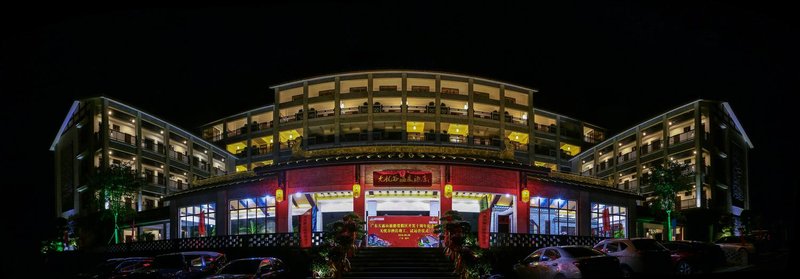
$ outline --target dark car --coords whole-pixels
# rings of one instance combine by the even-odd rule
[[[725,264],[725,257],[721,248],[715,244],[696,241],[671,241],[662,243],[662,245],[671,251],[671,258],[677,274],[689,274],[703,272],[709,273],[714,269]]]
[[[202,251],[192,251],[190,252],[183,252],[160,255],[155,258],[150,266],[139,269],[131,273],[131,278],[178,278],[182,279],[195,278],[203,278],[216,273],[218,269],[226,263],[226,258],[224,254],[216,252]]]
[[[246,278],[250,279],[283,278],[289,278],[289,272],[285,265],[280,259],[269,257],[255,257],[253,258],[249,258],[239,259],[232,261],[219,270],[216,275],[208,277],[206,279],[219,279]]]
[[[90,278],[94,279],[107,278],[124,278],[132,272],[137,269],[149,266],[154,259],[150,257],[129,257],[127,258],[115,258],[109,259],[95,267],[92,271],[85,273],[78,274],[78,278]]]

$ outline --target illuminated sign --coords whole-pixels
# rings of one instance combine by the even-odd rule
[[[368,216],[368,239],[367,245],[371,247],[410,247],[414,248],[435,247],[439,247],[439,240],[438,235],[434,233],[434,228],[439,222],[437,216]]]
[[[432,184],[432,175],[430,171],[406,170],[386,170],[382,171],[373,171],[373,186],[393,186],[397,187],[412,186],[425,186],[430,187]]]

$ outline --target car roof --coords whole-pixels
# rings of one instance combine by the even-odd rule
[[[109,261],[117,261],[134,260],[152,260],[155,258],[151,257],[125,257],[123,258],[111,258],[106,260]]]
[[[174,255],[179,255],[177,254],[184,255],[205,255],[218,256],[223,255],[222,253],[210,251],[184,251],[186,252],[181,252],[171,253],[159,255],[159,256]]]
[[[272,257],[251,257],[249,258],[242,258],[234,260],[231,262],[235,261],[250,260],[279,260],[279,259]]]

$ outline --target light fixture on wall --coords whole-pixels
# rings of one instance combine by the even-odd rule
[[[528,203],[530,199],[530,191],[526,188],[524,188],[521,192],[521,201],[525,203]]]
[[[453,185],[451,184],[446,184],[444,187],[444,196],[447,198],[452,198],[453,189]]]
[[[361,191],[361,185],[357,183],[356,183],[352,185],[353,197],[355,198],[359,198]]]
[[[282,202],[284,199],[284,191],[282,189],[278,188],[275,193],[275,196],[276,202]]]

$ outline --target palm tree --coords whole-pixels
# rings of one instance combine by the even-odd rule
[[[654,188],[654,194],[655,198],[654,203],[658,209],[666,211],[667,215],[668,235],[668,240],[672,241],[672,231],[671,212],[675,209],[676,201],[676,193],[691,189],[693,173],[687,164],[679,164],[672,161],[668,161],[663,164],[652,167],[648,170],[649,175],[645,177],[645,182]]]
[[[126,199],[133,200],[143,184],[142,179],[137,176],[136,172],[130,164],[113,164],[108,168],[99,172],[90,178],[88,188],[96,195],[92,195],[96,203],[97,208],[101,209],[104,217],[113,217],[114,230],[113,239],[115,244],[119,242],[119,220],[136,211],[130,205],[126,203]]]

